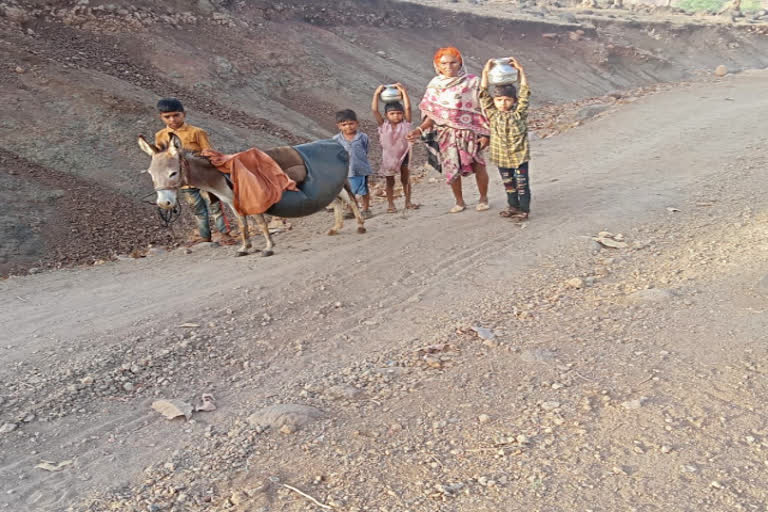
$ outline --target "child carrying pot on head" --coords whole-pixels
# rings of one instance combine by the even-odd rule
[[[379,86],[374,93],[371,106],[372,112],[379,126],[378,130],[382,151],[382,156],[379,174],[386,178],[386,195],[388,203],[387,213],[393,213],[397,211],[394,202],[394,187],[396,175],[400,176],[405,202],[405,209],[418,209],[420,205],[412,203],[409,164],[411,152],[411,144],[406,138],[411,128],[411,109],[410,100],[406,89],[399,82],[395,86],[402,96],[402,104],[398,101],[385,103],[384,116],[379,112],[379,101],[385,86]]]
[[[499,214],[515,221],[524,221],[529,218],[531,197],[528,168],[530,159],[527,121],[530,93],[527,78],[523,68],[514,57],[509,57],[509,64],[518,71],[520,78],[520,87],[519,94],[514,85],[498,85],[489,93],[489,73],[494,64],[494,59],[488,61],[483,70],[481,84],[480,101],[490,125],[490,137],[491,159],[498,167],[502,178],[509,206]]]

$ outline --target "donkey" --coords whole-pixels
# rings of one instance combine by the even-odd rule
[[[138,146],[153,159],[147,171],[151,175],[157,196],[156,203],[160,208],[169,209],[176,207],[178,199],[177,190],[183,186],[191,186],[214,194],[229,206],[237,218],[240,230],[242,243],[235,256],[244,256],[252,246],[249,237],[247,216],[239,213],[234,207],[234,191],[225,174],[216,169],[207,159],[194,156],[183,150],[181,141],[175,134],[171,134],[168,148],[160,148],[148,142],[141,134],[138,138]],[[343,207],[345,203],[351,207],[358,224],[357,233],[365,233],[364,220],[347,184],[332,201],[335,221],[328,235],[336,235],[343,227]],[[270,235],[267,222],[263,214],[253,215],[266,241],[266,246],[261,252],[262,256],[272,256],[274,244]],[[302,176],[297,177],[302,180]]]

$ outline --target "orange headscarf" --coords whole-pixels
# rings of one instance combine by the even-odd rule
[[[463,58],[460,52],[457,48],[453,47],[446,47],[442,48],[439,48],[436,52],[433,59],[433,64],[437,67],[442,57],[448,55],[452,56],[459,59],[460,62],[463,66]]]

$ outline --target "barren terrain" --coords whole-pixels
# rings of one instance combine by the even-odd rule
[[[119,25],[40,18],[4,25],[3,53],[37,52],[49,56],[0,81],[4,109],[17,104],[17,117],[3,115],[0,196],[17,206],[2,214],[7,270],[69,266],[0,280],[0,511],[378,511],[762,511],[768,501],[768,423],[763,409],[768,333],[768,215],[764,115],[768,108],[768,72],[763,71],[765,35],[731,26],[653,27],[663,38],[666,65],[625,52],[600,64],[594,56],[621,37],[632,49],[650,28],[608,24],[572,41],[573,25],[561,29],[562,38],[531,37],[525,50],[536,97],[531,171],[534,200],[531,222],[516,225],[496,215],[504,205],[502,186],[492,170],[491,211],[448,214],[451,193],[437,175],[421,169],[413,192],[422,209],[387,216],[378,202],[362,236],[349,223],[338,237],[326,237],[331,214],[319,213],[276,235],[276,256],[234,258],[234,248],[208,244],[175,247],[184,237],[150,227],[156,213],[136,200],[146,189],[133,174],[144,165],[133,142],[137,127],[149,133],[153,98],[172,87],[174,74],[201,68],[195,60],[171,71],[183,54],[213,61],[224,54],[256,69],[267,39],[251,41],[250,55],[222,48],[242,41],[216,39],[254,28],[196,22],[222,50],[196,54],[197,40],[169,6],[169,31],[139,24],[129,31]],[[364,113],[370,86],[402,75],[415,91],[429,79],[428,52],[456,19],[474,65],[506,47],[487,26],[524,21],[489,17],[487,1],[460,15],[408,4],[398,16],[382,16],[399,3],[367,2],[339,4],[338,16],[362,16],[360,27],[323,18],[323,2],[311,3],[300,22],[287,6],[261,7],[266,31],[286,33],[284,69],[267,75],[287,80],[304,47],[318,51],[280,95],[266,87],[261,98],[241,76],[223,88],[220,71],[203,86],[173,92],[188,95],[199,119],[228,150],[240,142],[269,145],[328,135],[328,114],[343,104],[327,93],[332,73],[319,74],[324,62],[344,63],[348,104]],[[49,52],[76,52],[48,37],[21,42],[28,29],[69,36],[96,27],[114,44],[86,47],[102,56],[74,62]],[[152,407],[159,399],[217,407],[168,420]],[[150,74],[113,72],[107,67],[163,59]],[[110,257],[155,242],[145,258]],[[737,72],[717,79],[710,72],[721,62]],[[344,61],[364,47],[371,49],[368,60]],[[130,43],[140,46],[126,58],[114,52]],[[473,183],[464,184],[470,205],[477,201]],[[150,37],[169,43],[148,54]],[[96,266],[71,265],[89,259],[105,259]],[[36,222],[22,206],[35,203]],[[98,226],[113,246],[100,243]],[[100,206],[102,196],[121,208]]]
[[[755,285],[766,270],[762,256],[768,242],[762,172],[766,163],[759,126],[768,74],[751,72],[713,83],[690,85],[636,101],[581,127],[536,143],[535,217],[524,229],[489,213],[446,214],[447,190],[439,183],[418,187],[425,209],[408,216],[379,215],[369,222],[369,234],[307,237],[295,230],[281,236],[275,258],[231,258],[232,249],[203,247],[98,267],[10,279],[3,284],[3,415],[5,423],[2,458],[3,501],[9,510],[203,510],[305,510],[314,508],[282,483],[301,489],[341,510],[495,510],[521,507],[542,510],[676,509],[759,510],[765,500],[764,442],[766,429],[759,398],[764,392],[765,289]],[[203,392],[215,395],[217,411],[195,413],[189,422],[165,420],[149,407],[156,398],[197,401]],[[311,405],[324,414],[306,426],[291,426],[301,414],[290,415],[269,428],[249,416],[273,404]],[[603,230],[623,234],[627,248],[604,249],[590,238]],[[53,473],[35,467],[41,460],[73,463]],[[483,341],[472,327],[490,328],[496,338]],[[502,205],[497,182],[494,207]],[[589,159],[573,158],[589,147]]]
[[[192,231],[188,211],[183,222],[166,229],[151,205],[152,190],[147,176],[137,174],[147,164],[135,144],[136,133],[151,134],[161,126],[152,107],[160,96],[179,95],[189,111],[189,121],[207,129],[216,148],[227,151],[305,141],[332,135],[334,110],[350,107],[362,114],[365,129],[372,130],[368,109],[371,93],[379,83],[402,80],[417,100],[432,74],[431,55],[435,48],[451,43],[462,48],[470,71],[477,72],[488,57],[514,53],[521,58],[535,84],[533,129],[542,137],[557,133],[612,103],[616,95],[641,88],[708,77],[721,64],[732,72],[768,65],[768,23],[755,13],[734,23],[723,17],[686,16],[666,11],[560,8],[502,2],[396,2],[388,0],[290,2],[163,2],[55,2],[6,0],[0,4],[0,54],[4,71],[0,76],[0,196],[9,205],[0,215],[0,275],[95,263],[146,252],[147,245],[176,246]]]

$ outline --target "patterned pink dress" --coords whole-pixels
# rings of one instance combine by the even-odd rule
[[[381,164],[379,170],[379,175],[388,177],[400,175],[401,167],[405,159],[409,156],[411,149],[411,144],[407,141],[406,137],[411,129],[411,123],[404,121],[393,125],[389,120],[385,120],[383,124],[379,126],[378,130],[382,149],[382,155]]]
[[[483,113],[479,99],[479,76],[468,74],[462,69],[458,77],[436,76],[429,84],[420,104],[421,113],[433,120],[435,124],[436,139],[439,149],[440,164],[447,183],[451,183],[460,176],[467,176],[473,173],[472,163],[485,164],[478,142],[479,135],[489,136],[488,120]]]

